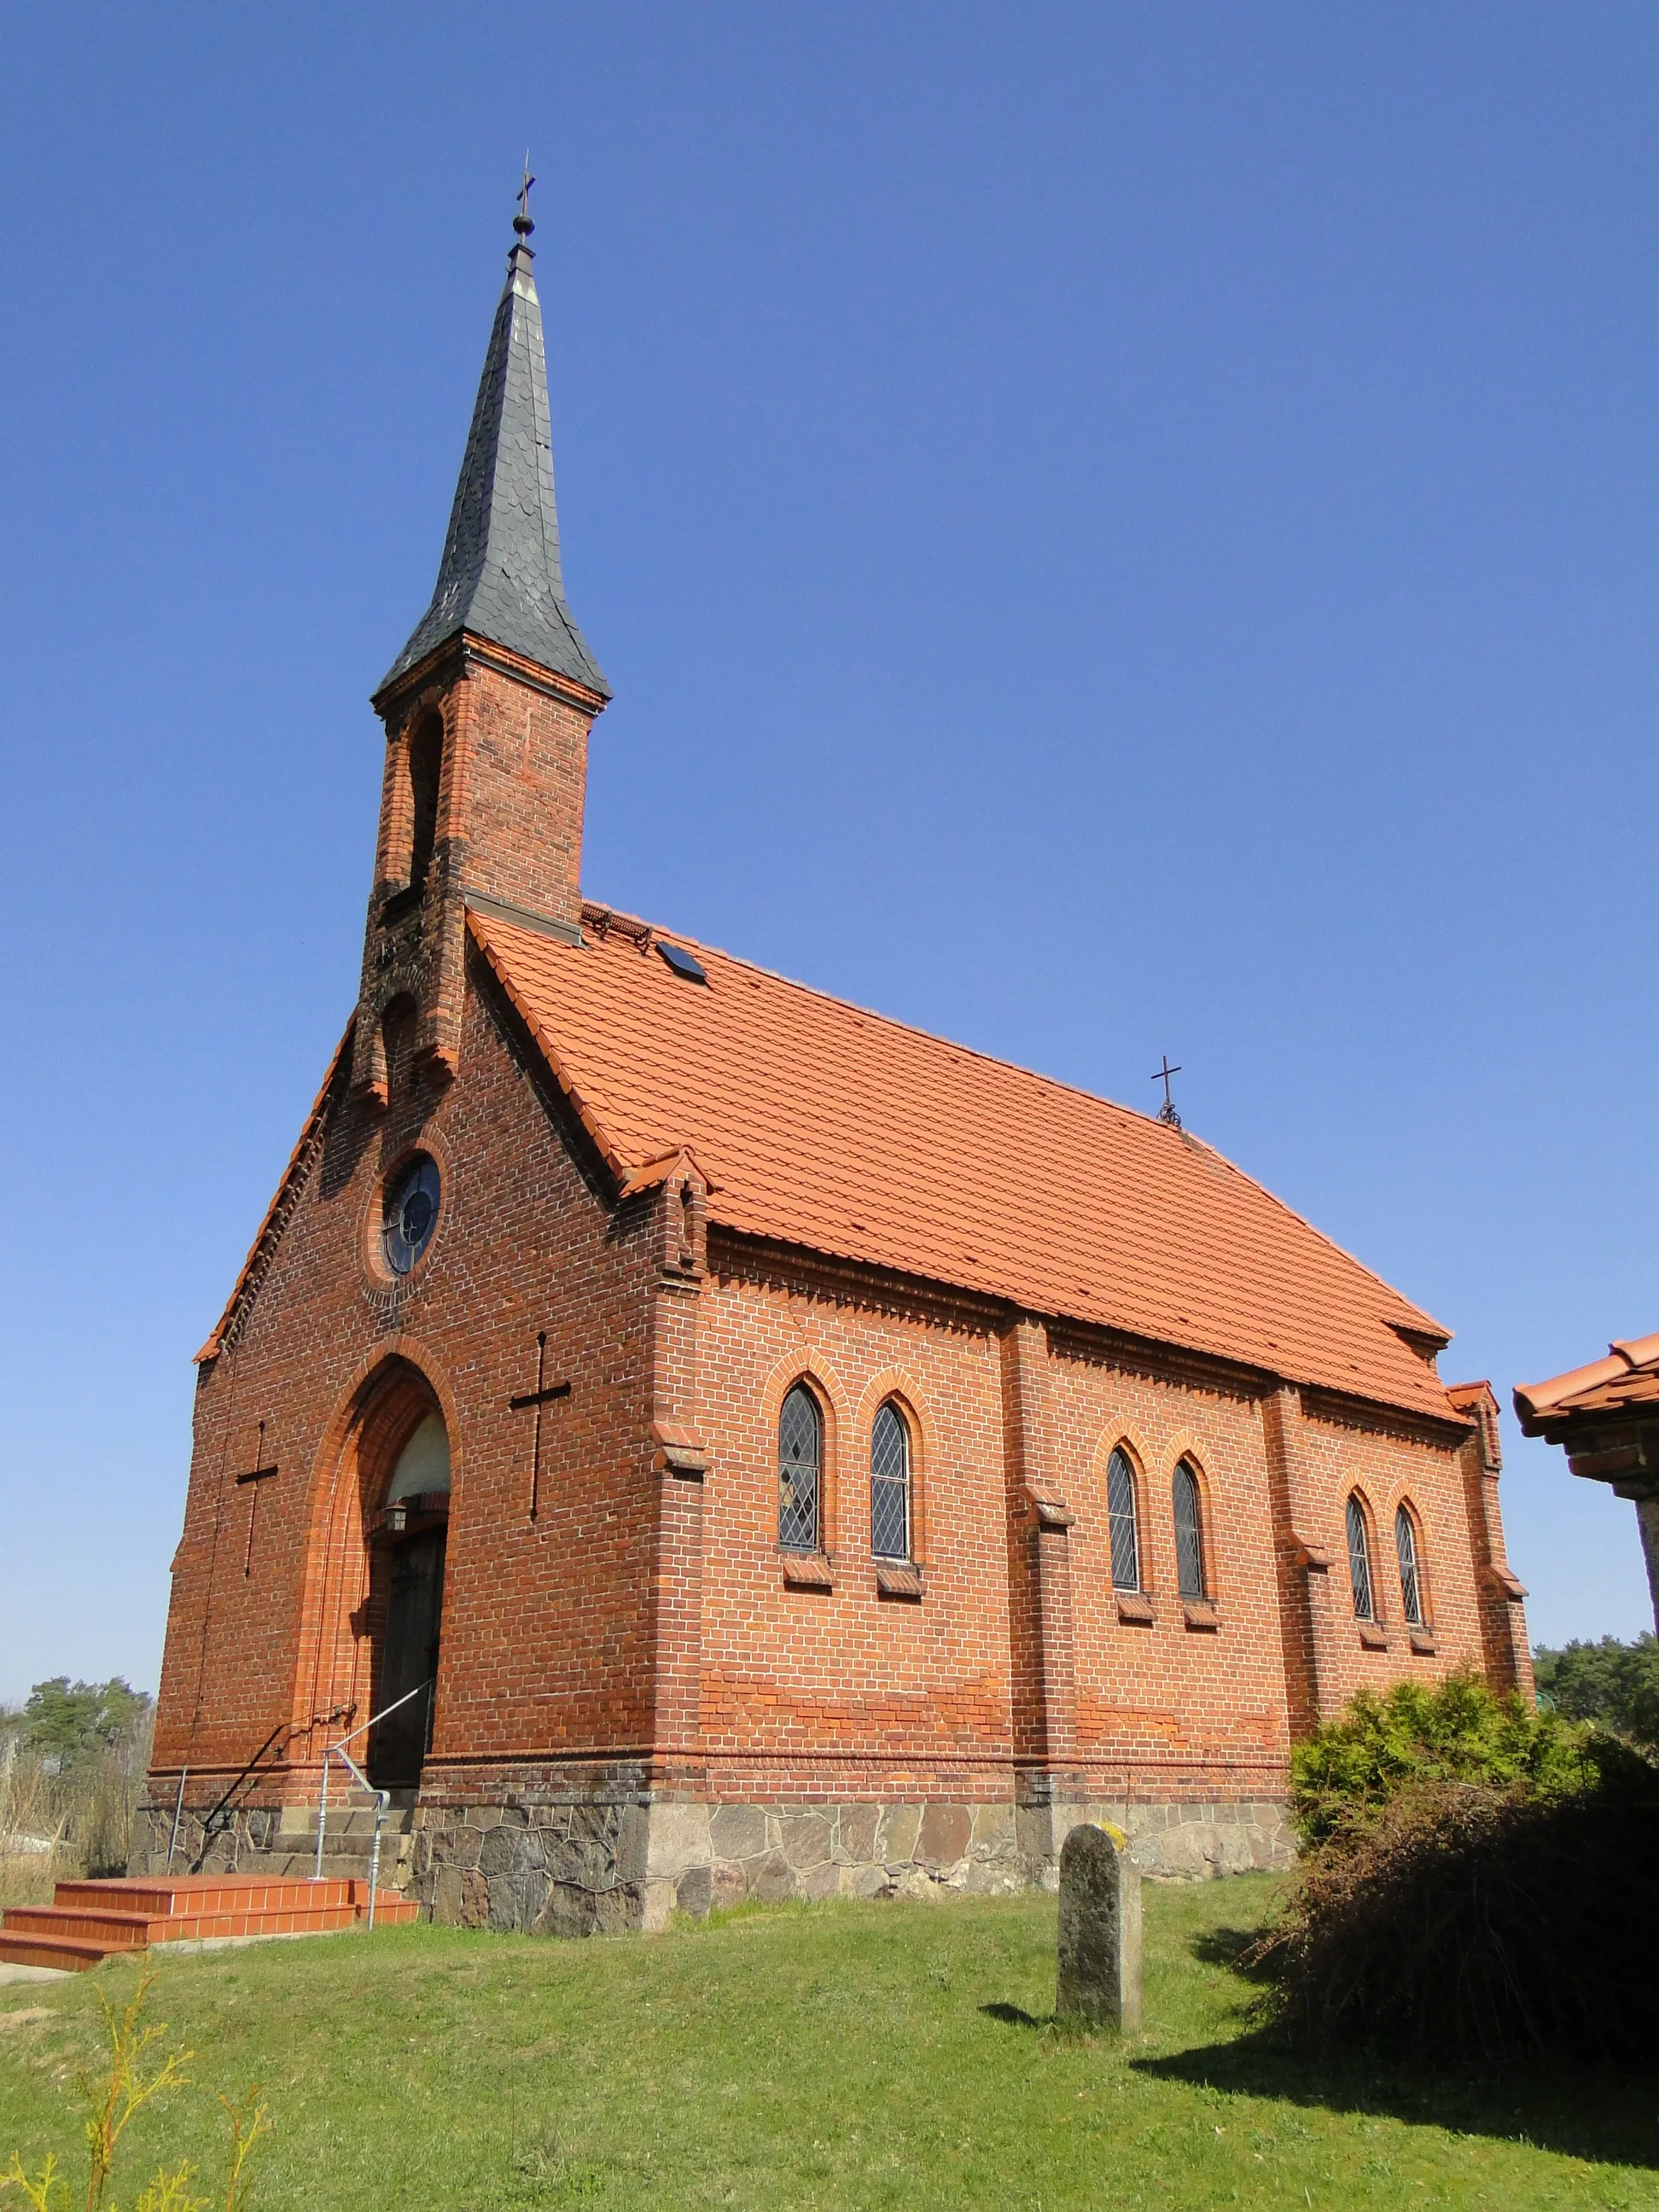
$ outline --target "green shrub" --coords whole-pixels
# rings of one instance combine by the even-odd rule
[[[1480,1676],[1465,1671],[1431,1686],[1400,1681],[1380,1696],[1365,1690],[1355,1695],[1341,1718],[1328,1723],[1293,1751],[1291,1759],[1292,1814],[1304,1849],[1318,1846],[1346,1827],[1365,1824],[1405,1790],[1445,1783],[1555,1796],[1595,1782],[1612,1752],[1557,1713],[1541,1712],[1519,1695],[1498,1696]]]
[[[1572,1641],[1559,1650],[1540,1646],[1534,1654],[1537,1689],[1548,1697],[1557,1711],[1571,1720],[1593,1723],[1644,1747],[1659,1747],[1659,1637],[1645,1632],[1626,1644],[1610,1636],[1595,1642]]]
[[[1497,1697],[1480,1678],[1463,1673],[1431,1687],[1401,1682],[1381,1696],[1364,1692],[1292,1754],[1293,1813],[1305,1851],[1273,1927],[1253,1956],[1273,1983],[1264,2008],[1294,2039],[1316,2047],[1370,2041],[1418,2057],[1540,2051],[1609,2056],[1650,2045],[1659,2027],[1659,1892],[1650,1877],[1659,1834],[1659,1768],[1626,1742],[1513,1696]]]
[[[1583,1786],[1554,1794],[1531,1790],[1522,1782],[1504,1791],[1448,1781],[1414,1784],[1334,1836],[1305,1858],[1252,1963],[1273,1978],[1263,2008],[1297,2043],[1315,2050],[1362,2044],[1419,2060],[1546,2054],[1645,2063],[1659,2034],[1659,1895],[1650,1875],[1659,1830],[1659,1772],[1629,1754],[1609,1762]]]

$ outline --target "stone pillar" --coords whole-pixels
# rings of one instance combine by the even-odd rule
[[[1071,1829],[1060,1852],[1056,2017],[1114,2027],[1129,2034],[1139,2033],[1142,2022],[1141,1876],[1128,1856],[1127,1838],[1116,1828],[1085,1824]]]
[[[1285,1383],[1263,1398],[1261,1407],[1270,1504],[1273,1523],[1288,1717],[1292,1737],[1308,1735],[1335,1710],[1337,1597],[1330,1589],[1333,1554],[1320,1540],[1324,1532],[1307,1465],[1303,1437],[1300,1394]]]
[[[1048,1335],[1042,1322],[1023,1315],[1005,1332],[1000,1345],[1008,1554],[1012,1716],[1017,1791],[1022,1802],[1037,1809],[1083,1795],[1075,1770],[1076,1723],[1068,1531],[1074,1518],[1054,1478],[1047,1415]],[[1034,1855],[1052,1863],[1052,1834],[1035,1842]]]

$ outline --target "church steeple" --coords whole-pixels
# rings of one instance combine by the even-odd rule
[[[374,884],[369,903],[352,1074],[360,1097],[392,1104],[398,1081],[442,1080],[458,1069],[465,988],[465,914],[469,908],[580,942],[580,876],[589,726],[611,695],[563,599],[541,318],[532,274],[526,173],[505,289],[497,309],[432,604],[372,700],[387,737]]]
[[[608,700],[610,690],[564,599],[553,474],[543,325],[534,279],[526,171],[504,289],[497,308],[448,526],[441,567],[430,605],[380,687],[382,693],[435,650],[464,631],[495,644]]]

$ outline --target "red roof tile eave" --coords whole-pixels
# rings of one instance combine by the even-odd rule
[[[301,1168],[302,1158],[320,1121],[341,1067],[352,1044],[357,1018],[354,1010],[330,1062],[325,1074],[217,1323],[192,1361],[201,1367],[219,1357],[246,1296],[252,1294],[253,1273],[269,1240],[282,1203]]]
[[[1322,1398],[1421,1419],[1465,1433],[1472,1423],[1437,1376],[1427,1376],[1422,1396],[1407,1397],[1307,1374],[1292,1373],[1189,1340],[1149,1336],[1115,1322],[1069,1310],[1045,1310],[983,1285],[902,1269],[854,1253],[759,1232],[726,1218],[711,1202],[708,1209],[710,1230],[758,1255],[771,1254],[847,1271],[878,1285],[939,1300],[969,1304],[992,1317],[1012,1319],[1017,1313],[1146,1358],[1170,1358],[1201,1364],[1218,1376],[1247,1384],[1261,1395],[1286,1383]]]

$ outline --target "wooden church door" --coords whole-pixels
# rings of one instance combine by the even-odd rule
[[[407,1536],[394,1545],[392,1554],[389,1595],[377,1708],[387,1717],[375,1724],[370,1772],[380,1788],[417,1784],[430,1741],[440,1648],[447,1530],[441,1527]],[[424,1685],[425,1695],[410,1696]]]

